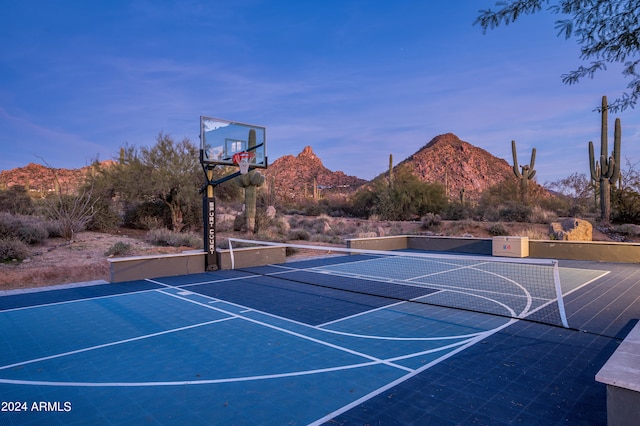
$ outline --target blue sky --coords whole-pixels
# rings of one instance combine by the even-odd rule
[[[438,135],[449,132],[512,163],[510,141],[516,139],[520,164],[528,164],[532,147],[537,148],[537,182],[552,182],[576,172],[588,174],[588,141],[593,139],[599,152],[600,115],[593,111],[605,94],[611,101],[623,92],[627,82],[616,67],[571,87],[562,83],[561,75],[581,65],[577,41],[558,36],[554,24],[557,16],[546,13],[521,18],[517,23],[484,33],[473,24],[479,10],[494,6],[495,0],[422,1],[312,0],[42,1],[4,2],[0,19],[0,171],[44,160],[54,167],[74,168],[116,157],[121,145],[152,146],[160,131],[198,144],[200,115],[266,126],[269,162],[287,154],[296,155],[309,144],[329,169],[369,179],[386,170],[390,153],[396,165]],[[633,163],[640,161],[640,118],[636,109],[610,115],[610,129],[616,116],[622,118],[622,157]]]

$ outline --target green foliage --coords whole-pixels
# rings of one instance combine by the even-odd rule
[[[116,229],[120,224],[121,220],[109,199],[103,198],[97,198],[93,207],[95,214],[93,214],[86,226],[86,229],[92,231],[108,231]]]
[[[245,231],[251,233],[255,232],[256,224],[257,192],[257,188],[263,185],[266,177],[256,170],[249,170],[246,174],[242,174],[236,177],[234,181],[238,186],[244,188],[245,208]],[[256,146],[256,133],[254,129],[250,129],[248,136],[248,148],[252,148]]]
[[[468,219],[473,216],[473,208],[467,204],[463,204],[459,202],[453,202],[448,204],[447,208],[443,211],[442,215],[445,219],[450,220],[459,220]]]
[[[129,254],[131,251],[131,244],[119,241],[110,246],[105,253],[105,255],[110,257],[115,256],[121,256]]]
[[[419,218],[428,213],[439,213],[448,205],[444,189],[440,184],[423,182],[407,168],[400,168],[394,177],[393,187],[389,187],[382,179],[373,182],[370,187],[359,190],[353,197],[352,214],[361,217],[369,217],[375,214],[384,220],[411,220]]]
[[[496,3],[500,8],[495,11],[490,9],[482,10],[474,23],[480,25],[484,31],[514,22],[522,15],[540,13],[545,5],[551,3],[549,7],[543,9],[563,17],[556,22],[556,29],[567,38],[575,36],[581,48],[581,59],[590,62],[587,66],[581,65],[575,70],[563,75],[562,79],[565,84],[575,84],[585,77],[592,78],[596,72],[606,70],[606,64],[622,64],[622,75],[631,79],[627,86],[631,93],[625,93],[609,107],[612,111],[623,110],[628,107],[633,107],[640,96],[640,75],[636,69],[640,61],[636,59],[640,50],[640,43],[638,43],[638,1],[618,0],[510,0]]]
[[[619,223],[625,223],[640,224],[640,194],[632,189],[630,188],[625,188],[621,189],[614,189],[612,196],[613,205],[612,208],[612,221]]]
[[[30,251],[28,247],[24,242],[17,239],[9,238],[4,238],[0,237],[0,262],[3,262],[16,260],[20,261],[25,259],[30,256]]]
[[[529,202],[528,198],[529,192],[528,185],[528,181],[534,178],[537,170],[534,170],[536,153],[536,148],[532,149],[531,159],[529,165],[524,165],[519,167],[517,158],[516,145],[515,140],[512,140],[513,171],[515,176],[520,180],[520,195],[521,199],[525,204]]]
[[[34,210],[33,202],[25,187],[17,185],[4,190],[0,190],[0,212],[7,212],[15,214],[31,214]]]
[[[607,100],[605,96],[602,97],[601,128],[601,144],[599,161],[595,159],[593,142],[589,141],[589,157],[591,178],[600,190],[600,199],[601,221],[605,224],[609,224],[611,213],[611,185],[615,185],[620,176],[620,170],[621,164],[620,157],[621,135],[621,126],[619,117],[615,120],[614,141],[614,149],[610,157],[608,147],[608,109]]]
[[[185,226],[197,224],[186,222],[186,219],[195,220],[200,216],[188,213],[201,206],[201,197],[198,192],[202,184],[203,178],[196,146],[186,139],[176,143],[171,136],[161,133],[157,136],[155,145],[150,148],[145,147],[138,149],[131,146],[123,147],[120,154],[120,161],[108,168],[101,170],[107,188],[127,205],[136,205],[147,202],[161,202],[168,209],[171,228],[175,231],[181,231]]]
[[[170,212],[166,204],[159,200],[142,202],[131,202],[125,209],[123,223],[126,227],[137,229],[144,229],[149,230],[157,228],[168,228],[171,224],[171,219]]]
[[[437,230],[440,225],[442,221],[440,215],[432,213],[427,213],[421,220],[421,227],[426,230]]]
[[[303,229],[295,229],[289,232],[288,239],[291,240],[302,240],[307,241],[311,239],[311,236],[309,232]]]
[[[499,206],[497,213],[498,213],[497,220],[500,220],[510,222],[529,222],[532,211],[531,207],[518,202],[509,202]]]
[[[574,173],[567,177],[550,183],[546,185],[548,189],[553,191],[557,194],[556,199],[555,208],[561,215],[574,217],[583,215],[592,209],[593,205],[593,185],[585,174]]]
[[[491,236],[507,236],[509,233],[505,226],[501,223],[497,222],[499,223],[492,223],[492,224],[488,226],[487,231]]]

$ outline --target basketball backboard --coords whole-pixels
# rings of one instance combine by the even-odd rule
[[[236,166],[233,159],[234,155],[241,152],[250,152],[255,154],[251,162],[251,167],[263,168],[267,168],[266,141],[266,128],[261,126],[246,124],[215,118],[200,116],[201,159],[202,163],[232,166]],[[255,145],[249,147],[249,134],[252,129],[255,133]]]

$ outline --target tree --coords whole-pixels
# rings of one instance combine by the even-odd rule
[[[589,211],[593,204],[592,197],[593,188],[591,180],[587,178],[586,174],[574,173],[565,178],[546,184],[547,188],[556,192],[563,204],[564,213],[573,216],[579,215]]]
[[[414,175],[408,167],[398,169],[393,181],[393,186],[389,187],[388,182],[382,179],[375,180],[369,187],[361,189],[355,194],[353,202],[354,214],[361,216],[367,216],[376,215],[385,220],[409,220],[419,218],[428,213],[438,213],[447,207],[447,201],[443,185],[424,182]]]
[[[630,107],[634,107],[640,97],[640,72],[637,68],[640,61],[638,57],[640,50],[640,0],[513,0],[497,2],[498,10],[482,10],[473,25],[479,24],[484,31],[515,22],[521,15],[538,13],[543,10],[543,5],[550,4],[547,10],[551,13],[568,17],[556,21],[556,29],[567,38],[575,36],[581,48],[580,58],[585,61],[591,61],[589,65],[582,65],[562,76],[562,81],[566,84],[575,84],[585,77],[592,78],[596,72],[606,70],[606,65],[613,63],[623,64],[622,75],[631,79],[627,86],[629,93],[625,92],[608,107],[613,113]]]
[[[125,146],[120,152],[119,162],[106,171],[112,183],[115,192],[123,199],[131,202],[158,201],[163,203],[168,209],[170,213],[172,229],[178,232],[185,226],[184,217],[188,212],[191,206],[199,202],[199,188],[202,184],[202,171],[199,166],[197,148],[186,138],[176,143],[170,135],[160,133],[156,139],[156,144],[150,148],[144,147],[140,149],[130,146]]]

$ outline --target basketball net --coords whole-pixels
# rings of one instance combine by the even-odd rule
[[[250,152],[238,152],[233,155],[233,162],[239,165],[241,175],[247,174],[249,170],[249,166],[255,155],[254,153]]]

